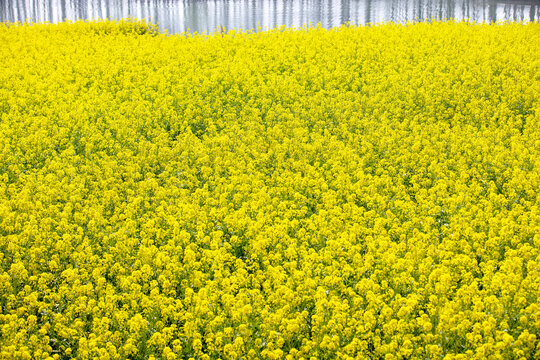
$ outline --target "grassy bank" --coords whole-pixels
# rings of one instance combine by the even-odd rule
[[[538,192],[540,185],[540,27],[539,23],[490,25],[446,22],[361,27],[282,29],[254,34],[232,32],[210,36],[165,36],[149,25],[128,21],[50,25],[0,25],[0,358],[7,359],[108,359],[407,359],[532,358],[540,355],[540,218]]]

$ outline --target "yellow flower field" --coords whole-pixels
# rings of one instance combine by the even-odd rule
[[[142,22],[127,20],[44,25],[0,24],[0,359],[540,359],[540,24],[443,22],[397,25],[285,28],[256,33],[237,31],[207,35],[167,35]]]

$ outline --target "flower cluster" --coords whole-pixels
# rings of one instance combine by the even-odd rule
[[[0,297],[0,359],[448,359],[529,359],[540,355],[540,76],[540,24],[480,24],[457,22],[348,26],[327,30],[320,27],[282,28],[256,33],[236,31],[169,36],[144,23],[129,20],[51,24],[0,24]]]

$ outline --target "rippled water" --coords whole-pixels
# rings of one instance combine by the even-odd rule
[[[363,24],[387,21],[403,22],[409,20],[450,19],[468,19],[488,22],[509,20],[522,21],[538,21],[540,17],[540,0],[0,0],[0,21],[11,21],[56,22],[64,20],[110,18],[115,19],[129,17],[144,18],[154,23],[159,23],[162,29],[167,29],[169,33],[194,32],[213,32],[217,27],[251,29],[259,26],[270,28],[282,25],[298,27],[309,23],[316,24],[320,22],[323,27],[330,28],[346,22],[357,24]]]

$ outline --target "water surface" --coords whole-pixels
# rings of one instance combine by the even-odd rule
[[[297,27],[311,23],[316,24],[320,22],[323,27],[330,28],[348,22],[360,25],[387,21],[404,22],[409,20],[450,19],[470,19],[476,21],[492,22],[509,20],[518,21],[537,21],[540,17],[540,0],[0,0],[0,21],[9,21],[58,22],[64,20],[111,18],[116,19],[128,17],[144,18],[173,33],[189,32],[213,32],[217,27],[251,29],[260,26],[264,29],[283,25]]]

